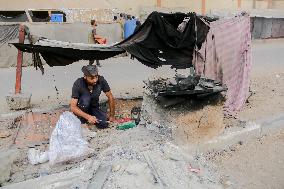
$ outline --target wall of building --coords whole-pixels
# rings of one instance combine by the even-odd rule
[[[0,9],[5,10],[11,10],[32,9],[56,9],[67,8],[65,9],[72,8],[79,8],[98,9],[105,9],[112,8],[112,7],[107,1],[99,0],[29,0],[25,1],[21,0],[0,0]]]
[[[238,8],[246,10],[257,9],[266,9],[268,8],[282,10],[284,11],[284,0],[218,0],[103,0],[47,0],[31,0],[27,1],[17,0],[0,0],[0,10],[12,10],[35,9],[100,9],[106,9],[113,10],[118,13],[122,12],[137,16],[144,11],[146,6],[148,11],[149,9],[156,10],[159,3],[160,2],[161,9],[164,10],[170,9],[175,10],[193,11],[199,13],[203,13],[202,7],[202,3],[204,3],[205,11],[208,13],[213,10],[237,10]],[[238,7],[239,1],[241,6]]]

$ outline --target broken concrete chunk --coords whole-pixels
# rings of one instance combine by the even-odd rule
[[[48,153],[49,152],[42,152],[39,150],[32,148],[30,148],[28,152],[28,156],[29,162],[33,165],[34,165],[47,162],[49,160]]]
[[[6,138],[10,136],[12,134],[8,131],[2,131],[1,129],[0,134],[0,138]]]
[[[30,103],[31,97],[32,95],[27,93],[25,94],[23,93],[19,94],[9,93],[6,97],[6,101],[8,105],[11,110],[18,110],[30,108]]]
[[[117,164],[118,165],[113,165],[112,167],[112,171],[115,172],[119,171],[121,169],[121,165]]]
[[[8,181],[10,179],[10,175],[13,162],[16,160],[19,154],[17,149],[13,149],[9,150],[4,150],[0,151],[0,183],[2,183]]]

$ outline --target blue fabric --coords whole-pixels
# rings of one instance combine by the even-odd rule
[[[134,19],[130,20],[127,20],[124,25],[124,37],[125,39],[132,35],[134,32],[136,25],[136,20]]]

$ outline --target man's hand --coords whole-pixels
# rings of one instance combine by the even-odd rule
[[[93,124],[99,123],[98,122],[98,121],[96,117],[94,116],[89,115],[87,118],[88,123]]]

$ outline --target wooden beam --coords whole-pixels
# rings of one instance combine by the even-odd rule
[[[161,1],[163,0],[157,0],[157,7],[161,7]]]
[[[21,87],[22,71],[23,56],[23,52],[19,50],[18,51],[17,62],[16,75],[15,92],[15,94],[20,94],[21,92]],[[25,30],[23,25],[20,25],[19,28],[19,43],[24,43],[25,37]]]
[[[206,13],[206,0],[202,0],[202,6],[201,11],[202,15],[205,15]]]

